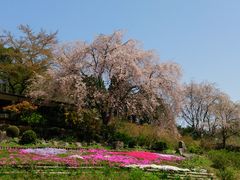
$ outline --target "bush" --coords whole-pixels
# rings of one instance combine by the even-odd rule
[[[122,141],[124,144],[124,146],[129,146],[129,143],[133,141],[133,139],[129,136],[126,134],[118,132],[117,131],[114,135],[113,140],[112,138],[113,143],[115,141]]]
[[[29,144],[34,143],[32,144],[36,143],[37,137],[36,133],[32,130],[28,130],[24,132],[20,140],[20,144]]]
[[[227,168],[228,167],[233,167],[239,169],[240,169],[240,153],[238,152],[231,152],[224,150],[213,150],[208,153],[209,160],[210,159],[213,163],[213,167],[217,169],[221,169],[223,170]]]
[[[91,142],[92,141],[100,141],[101,139],[102,127],[103,127],[99,112],[95,109],[82,109],[81,112],[71,112],[65,113],[66,117],[65,122],[71,127],[76,130],[78,138],[81,141]]]
[[[6,129],[6,133],[8,137],[13,137],[11,138],[18,137],[20,132],[18,127],[14,126],[10,126]]]
[[[202,138],[201,137],[200,133],[197,132],[193,129],[195,128],[189,127],[184,127],[178,126],[178,130],[181,135],[184,136],[190,136],[195,140]]]
[[[218,149],[217,148],[217,143],[215,139],[216,138],[209,137],[205,137],[203,138],[202,138],[200,142],[200,146],[206,150]]]
[[[187,149],[190,153],[199,154],[203,154],[203,149],[199,146],[192,145],[187,148]]]
[[[149,148],[153,142],[149,139],[151,137],[147,136],[141,135],[137,137],[136,138],[136,142],[138,146],[144,146]]]
[[[1,124],[0,126],[0,130],[4,131],[10,126],[7,124]]]
[[[125,122],[121,122],[117,130],[119,132],[125,134],[133,139],[129,146],[129,148],[131,144],[134,144],[140,146],[144,146],[147,148],[151,148],[154,144],[154,143],[159,141],[160,140],[166,142],[168,146],[168,148],[175,149],[175,148],[177,144],[177,138],[175,137],[166,130],[160,129],[160,127],[159,126],[147,124],[139,125],[132,123]]]
[[[235,178],[234,179],[234,174],[232,170],[228,168],[223,170],[221,168],[217,174],[222,180],[234,180]]]
[[[109,142],[107,143],[111,142],[110,143],[115,139],[113,139],[115,135],[118,124],[116,123],[118,122],[114,121],[118,119],[113,119],[115,120],[110,123],[111,124],[106,125],[102,125],[101,130],[101,137],[104,142]]]
[[[167,144],[166,143],[162,141],[157,141],[159,142],[154,143],[152,147],[150,148],[157,151],[163,151],[167,149],[168,149]]]
[[[47,136],[50,138],[56,137],[60,138],[64,137],[65,129],[57,127],[50,127],[52,128],[48,128],[46,131]]]
[[[33,129],[29,126],[27,126],[19,125],[18,127],[20,131],[20,135],[21,137],[23,133],[28,130]]]
[[[187,158],[183,161],[180,162],[182,167],[190,169],[195,169],[196,167],[204,169],[207,167],[211,166],[212,165],[212,161],[208,158],[204,156],[201,156],[197,155],[190,158]]]
[[[21,121],[25,122],[29,125],[31,126],[44,125],[46,123],[46,119],[40,114],[36,112],[34,112],[30,114],[25,114],[21,115]]]
[[[137,146],[137,139],[135,138],[131,138],[128,144],[129,149],[130,148],[135,148],[133,147]]]

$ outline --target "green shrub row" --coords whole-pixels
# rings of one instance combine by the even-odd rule
[[[27,130],[25,131],[24,131],[20,139],[19,143],[21,144],[25,144],[36,143],[37,139],[37,137],[36,133],[32,130]],[[16,126],[10,126],[6,128],[6,133],[8,137],[10,137],[14,138],[19,136],[20,132],[19,128]]]

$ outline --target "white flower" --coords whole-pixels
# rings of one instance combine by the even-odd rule
[[[22,152],[27,153],[32,153],[40,155],[45,155],[43,156],[50,155],[63,154],[67,153],[67,150],[63,149],[51,148],[37,148],[35,149],[30,148],[22,150]]]
[[[188,169],[180,168],[175,166],[165,165],[158,165],[154,164],[146,165],[139,165],[134,164],[125,166],[126,167],[136,168],[147,169],[147,168],[150,169],[150,168],[153,169],[157,169],[167,171],[179,171],[186,172],[190,172],[190,170]]]
[[[84,159],[82,156],[78,155],[75,154],[75,155],[68,156],[71,158],[82,159]]]

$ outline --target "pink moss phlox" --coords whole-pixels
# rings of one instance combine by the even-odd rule
[[[0,165],[5,165],[7,164],[12,165],[18,163],[25,164],[29,164],[33,162],[37,164],[53,164],[51,163],[57,164],[66,165],[74,167],[75,166],[79,166],[83,164],[86,165],[96,165],[107,164],[110,166],[115,166],[138,165],[160,164],[164,161],[177,161],[185,159],[182,157],[171,155],[154,153],[150,152],[142,151],[133,151],[123,152],[109,151],[102,149],[81,149],[77,151],[68,151],[64,149],[48,148],[38,148],[34,149],[28,148],[30,149],[11,150],[9,153],[9,158],[3,158],[5,157],[0,158]],[[66,154],[63,156],[59,156],[59,154]]]

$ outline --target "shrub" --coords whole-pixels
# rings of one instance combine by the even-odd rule
[[[31,103],[32,102],[25,101],[23,101],[17,104],[14,104],[9,106],[3,107],[3,110],[7,110],[12,112],[19,113],[30,111],[33,111],[37,109],[38,107]]]
[[[182,140],[185,144],[188,152],[196,154],[203,154],[203,147],[200,145],[201,141],[199,140],[194,140],[191,136],[187,135],[185,135],[181,137],[181,142]]]
[[[115,141],[122,141],[124,144],[124,146],[128,146],[130,144],[128,143],[132,141],[132,138],[126,134],[118,132],[117,131],[114,135],[113,140],[112,138],[113,143]]]
[[[110,143],[115,139],[113,139],[115,135],[117,127],[118,126],[117,121],[114,121],[118,119],[114,119],[110,124],[106,125],[102,125],[101,130],[101,136],[103,141],[106,142]]]
[[[97,141],[101,140],[102,126],[102,122],[100,116],[100,115],[96,109],[82,109],[81,112],[74,112],[65,113],[66,117],[66,121],[68,125],[76,130],[79,140],[89,142],[94,141],[92,140]]]
[[[218,173],[216,174],[223,180],[234,180],[235,178],[234,179],[234,174],[232,170],[228,168],[226,169],[222,170],[224,169],[220,169]]]
[[[159,142],[154,143],[152,147],[150,148],[157,151],[162,151],[167,149],[168,148],[166,143],[162,141],[157,141]]]
[[[117,131],[127,135],[128,136],[134,139],[133,141],[135,141],[133,143],[138,145],[139,146],[144,146],[147,148],[151,148],[155,142],[157,142],[160,140],[166,142],[169,148],[174,149],[177,144],[177,138],[175,137],[166,130],[160,129],[160,127],[159,126],[147,124],[139,125],[132,123],[122,122],[118,128]]]
[[[197,155],[190,158],[187,158],[183,161],[180,162],[182,167],[190,169],[195,169],[196,167],[205,169],[205,168],[210,166],[212,165],[212,161],[208,158],[205,156],[201,156]]]
[[[141,135],[137,137],[136,138],[136,142],[138,146],[143,146],[150,147],[153,142],[149,139],[150,137],[149,136]]]
[[[18,127],[20,131],[20,135],[21,137],[23,133],[28,130],[33,129],[29,126],[27,126],[19,125]]]
[[[18,127],[14,126],[10,126],[6,129],[6,133],[8,137],[13,137],[11,138],[18,137],[19,136],[19,132],[20,132]]]
[[[47,131],[46,134],[47,134],[49,138],[57,137],[60,138],[64,137],[65,130],[62,128],[56,127],[52,127],[50,128],[49,128],[45,131]]]
[[[0,126],[0,130],[4,131],[10,126],[7,124],[1,124]]]
[[[215,139],[216,138],[209,137],[205,137],[203,138],[202,138],[200,142],[200,146],[206,150],[218,149],[217,148],[217,143]]]
[[[158,139],[157,134],[155,130],[152,126],[144,124],[145,125],[138,125],[133,123],[129,123],[123,122],[120,126],[118,130],[118,132],[122,133],[131,138],[130,140],[129,138],[129,147],[133,147],[137,145],[140,146],[145,146],[149,147],[152,144]]]
[[[203,154],[203,149],[199,146],[192,145],[187,148],[187,149],[190,153],[199,154]]]
[[[178,130],[181,135],[184,136],[190,136],[195,140],[200,139],[201,138],[201,134],[195,131],[194,128],[190,127],[184,127],[178,126]]]
[[[34,112],[30,114],[25,114],[21,115],[21,121],[26,122],[28,125],[33,126],[40,125],[44,125],[46,123],[46,119],[40,114],[36,112]]]
[[[135,138],[131,138],[128,144],[129,149],[130,148],[135,148],[133,147],[137,146],[137,139]]]
[[[20,144],[29,144],[34,143],[32,144],[36,143],[37,137],[36,133],[32,130],[28,130],[24,132],[20,140]]]
[[[226,167],[232,167],[240,169],[240,153],[238,152],[231,152],[224,150],[213,150],[208,153],[209,160],[210,159],[213,163],[213,167],[217,169],[226,169]]]

